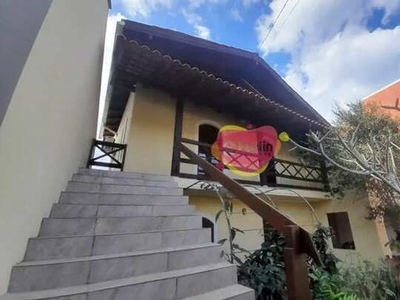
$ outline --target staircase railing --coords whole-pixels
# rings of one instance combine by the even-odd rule
[[[86,167],[88,168],[91,166],[97,166],[120,169],[123,172],[124,167],[126,152],[127,145],[110,142],[96,140],[94,139],[92,143]],[[109,161],[101,161],[101,160],[108,157]]]
[[[285,269],[288,295],[290,300],[311,300],[312,296],[309,286],[307,260],[306,255],[309,255],[317,264],[322,265],[320,258],[309,233],[295,222],[264,201],[256,195],[250,192],[243,186],[220,171],[214,166],[199,156],[183,144],[180,144],[180,151],[191,161],[196,164],[213,180],[220,183],[224,187],[232,194],[249,207],[263,219],[268,221],[273,227],[285,236],[286,242],[284,251]]]

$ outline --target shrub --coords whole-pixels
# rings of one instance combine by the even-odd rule
[[[376,262],[366,261],[367,260],[361,261],[356,264],[340,266],[340,277],[342,286],[347,290],[357,295],[362,299],[367,300],[396,300],[400,299],[400,282],[398,270],[397,270],[391,265],[390,261],[382,259]]]
[[[269,230],[264,233],[265,242],[262,244],[261,249],[254,251],[247,256],[244,262],[237,258],[236,259],[238,263],[238,279],[239,283],[254,289],[258,300],[276,300],[287,299],[282,295],[285,288],[285,278],[283,253],[285,241],[285,238],[275,230]]]

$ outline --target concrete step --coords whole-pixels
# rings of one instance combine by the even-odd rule
[[[157,230],[169,230],[192,229],[197,229],[202,228],[202,217],[197,215],[193,216],[181,216],[159,217],[145,217],[123,218],[101,218],[97,219],[97,224],[95,232],[97,234],[129,233],[136,232],[141,232]]]
[[[145,186],[131,185],[107,184],[102,184],[81,182],[69,181],[66,190],[68,192],[75,192],[98,193],[111,194],[146,195],[164,195],[179,196],[183,195],[183,188],[171,187]]]
[[[31,261],[70,258],[82,257],[92,255],[99,255],[139,251],[174,247],[178,245],[183,246],[202,244],[211,242],[211,229],[189,229],[187,230],[159,231],[123,234],[75,236],[59,237],[41,237],[29,239],[24,261]]]
[[[58,204],[53,204],[50,214],[50,218],[95,218],[97,215],[99,205],[92,205],[70,204],[60,204],[56,203]]]
[[[54,204],[50,214],[50,218],[82,218],[105,217],[125,217],[148,216],[174,216],[195,214],[195,207],[187,205],[176,205],[172,206],[168,205],[160,205],[156,206],[152,205],[134,205],[130,206],[112,205],[99,205],[65,204]]]
[[[212,291],[183,299],[184,300],[255,300],[255,295],[253,290],[244,286],[236,284],[238,285],[234,285]]]
[[[110,184],[123,185],[146,186],[171,187],[178,187],[178,182],[171,180],[158,180],[140,179],[130,178],[118,177],[114,177],[94,176],[90,175],[74,174],[72,178],[72,182],[81,182],[101,184]]]
[[[236,266],[225,262],[208,265],[158,273],[103,282],[54,289],[20,293],[9,293],[0,298],[2,300],[16,300],[57,299],[82,300],[80,299],[95,300],[129,300],[133,299],[142,300],[172,300],[181,299],[234,285],[237,283],[236,276]]]
[[[140,217],[124,218],[125,217],[112,218],[43,218],[39,234],[40,237],[54,237],[67,236],[90,235],[115,234],[141,232],[163,230],[173,230],[198,229],[202,227],[202,217],[198,215],[190,215],[186,216],[149,217]]]
[[[13,267],[9,287],[9,292],[23,292],[57,288],[83,284],[100,282],[174,270],[189,268],[204,265],[223,262],[222,248],[219,244],[208,244],[134,252],[105,255],[89,256],[80,258],[27,262],[21,263]]]
[[[157,206],[99,206],[98,213],[98,217],[125,217],[148,216],[169,216],[192,215],[196,214],[195,207],[187,205],[186,206],[182,205],[169,206],[163,205],[159,205]]]
[[[183,189],[177,187],[177,182],[173,177],[161,175],[80,169],[68,184],[66,191],[62,193],[58,204],[54,204],[49,218],[43,219],[38,237],[29,240],[24,261],[13,268],[10,280],[9,293],[0,299],[94,300],[135,299],[145,300],[190,299],[195,296],[199,299],[224,299],[245,300],[254,299],[254,294],[246,288],[237,285],[236,266],[224,261],[221,245],[211,244],[211,229],[202,229],[202,219],[188,203],[188,197],[183,195]]]
[[[134,179],[138,179],[158,181],[174,181],[174,177],[167,175],[152,174],[132,172],[107,171],[103,170],[92,169],[80,168],[77,174],[81,175],[85,175],[102,177],[123,178]]]
[[[188,196],[178,196],[156,195],[135,195],[113,194],[96,193],[74,192],[62,192],[60,198],[59,203],[68,204],[100,204],[108,205],[106,204],[117,205],[188,205]]]

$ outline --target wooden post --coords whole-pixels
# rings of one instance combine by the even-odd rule
[[[212,165],[200,157],[186,146],[181,144],[181,151],[194,163],[201,167],[208,176],[213,180],[218,182],[224,187],[233,195],[244,203],[256,213],[264,220],[268,220],[271,225],[285,236],[286,242],[284,252],[285,268],[289,300],[312,300],[308,277],[308,271],[305,252],[319,265],[323,264],[308,232],[268,203],[262,200],[256,195],[250,192],[243,186],[239,184]]]
[[[96,140],[97,139],[92,139],[92,140],[91,144],[88,158],[86,166],[86,168],[90,168],[90,162],[93,156],[94,150],[95,147],[94,147]]]
[[[182,136],[183,116],[183,114],[184,104],[182,99],[177,99],[176,105],[175,116],[175,126],[174,133],[173,150],[171,168],[171,176],[175,176],[179,175],[180,171],[180,148]]]
[[[124,170],[124,166],[126,157],[127,148],[127,145],[124,145],[123,150],[122,149],[123,153],[122,161],[121,172],[125,171]]]
[[[284,250],[285,269],[288,295],[289,300],[312,300],[312,295],[309,287],[308,270],[306,259],[306,255],[300,252],[300,228],[296,225],[287,225],[284,229],[285,236],[286,240],[286,244]]]

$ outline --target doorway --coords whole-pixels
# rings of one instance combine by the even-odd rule
[[[211,242],[214,242],[215,241],[214,236],[214,223],[209,219],[205,217],[202,217],[202,228],[210,228],[211,230]]]
[[[199,126],[198,138],[199,142],[204,144],[206,145],[200,145],[198,149],[198,152],[199,156],[205,159],[210,163],[214,165],[217,165],[218,161],[213,157],[211,151],[211,147],[217,139],[219,131],[220,130],[216,127],[212,125],[207,124],[203,124]],[[203,175],[205,174],[203,170],[199,167],[198,168],[198,173],[199,175]]]

